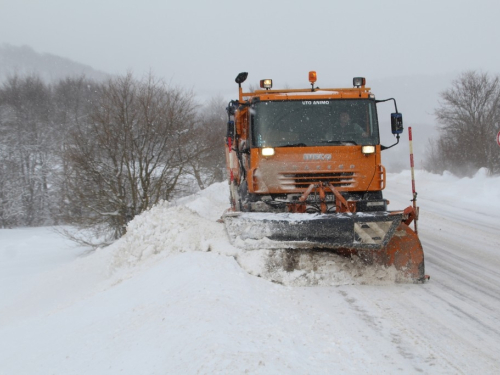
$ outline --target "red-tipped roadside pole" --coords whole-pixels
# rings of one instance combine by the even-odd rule
[[[416,205],[417,197],[417,193],[415,187],[414,166],[413,150],[412,139],[412,128],[410,127],[408,129],[409,133],[409,137],[410,159],[411,172],[412,182],[412,187],[413,199],[412,199],[414,211],[415,211],[415,218],[414,223],[415,233],[419,234],[418,233],[417,224],[419,214],[418,213],[418,208]]]

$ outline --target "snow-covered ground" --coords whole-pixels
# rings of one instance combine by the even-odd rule
[[[284,272],[268,250],[242,251],[229,244],[222,224],[216,222],[227,205],[227,184],[217,184],[192,197],[157,206],[130,223],[127,235],[110,247],[93,252],[73,246],[49,228],[0,230],[0,374],[241,374],[330,374],[339,373],[402,374],[421,373],[444,374],[499,374],[500,368],[500,177],[487,177],[482,170],[472,179],[459,179],[449,175],[440,176],[417,171],[416,180],[421,215],[419,230],[426,257],[426,272],[432,279],[426,284],[394,284],[390,270],[362,270],[357,263],[334,256],[312,271]],[[399,174],[390,174],[385,196],[391,201],[391,209],[403,208],[411,203],[410,173],[406,171]]]

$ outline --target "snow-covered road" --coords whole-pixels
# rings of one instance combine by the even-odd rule
[[[127,236],[108,248],[86,255],[82,249],[72,248],[46,229],[0,230],[0,374],[208,374],[217,373],[298,374],[367,373],[498,374],[500,370],[500,178],[492,178],[480,173],[473,179],[458,179],[449,175],[440,176],[417,172],[420,212],[419,230],[426,257],[426,273],[432,277],[426,285],[393,284],[390,274],[374,270],[370,276],[360,275],[356,264],[333,258],[317,272],[287,272],[271,267],[267,250],[246,252],[236,249],[228,243],[222,224],[216,222],[227,202],[227,187],[223,184],[213,186],[192,199],[161,205],[138,217],[131,223]],[[411,198],[409,171],[390,175],[386,195],[393,210],[407,206]]]

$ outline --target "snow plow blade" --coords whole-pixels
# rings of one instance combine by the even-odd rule
[[[231,243],[235,246],[249,250],[256,249],[327,249],[342,255],[357,255],[368,263],[383,265],[388,267],[393,266],[402,274],[402,278],[414,282],[423,282],[425,277],[423,249],[417,235],[403,221],[403,212],[347,213],[331,214],[269,213],[227,212],[223,217]]]

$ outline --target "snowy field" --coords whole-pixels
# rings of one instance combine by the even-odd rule
[[[217,184],[190,198],[158,206],[131,221],[126,236],[109,247],[92,252],[76,247],[60,237],[50,228],[0,230],[0,374],[245,374],[500,374],[500,177],[487,177],[482,170],[472,179],[459,179],[450,175],[438,176],[417,170],[416,179],[421,217],[419,229],[426,257],[426,273],[432,277],[425,285],[394,284],[390,270],[362,270],[356,262],[334,256],[311,271],[284,272],[278,266],[268,250],[241,251],[229,244],[222,224],[216,222],[227,205],[227,184]],[[411,197],[410,172],[390,175],[385,195],[393,210],[409,206]]]

